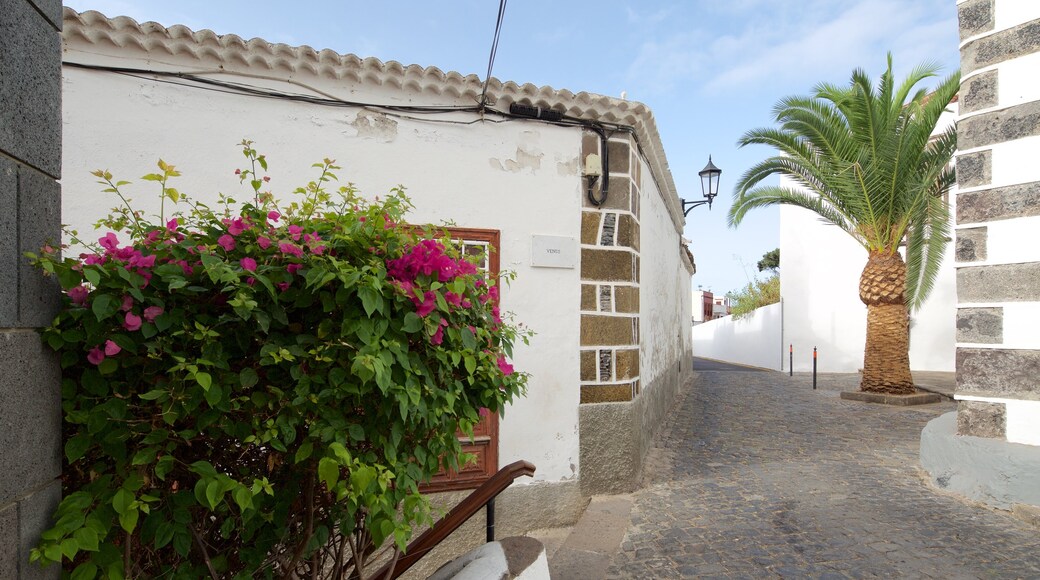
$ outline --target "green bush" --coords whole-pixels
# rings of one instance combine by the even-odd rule
[[[757,279],[738,291],[731,292],[727,294],[731,302],[730,312],[734,319],[739,319],[749,316],[758,308],[779,302],[781,297],[780,290],[780,278],[778,274],[774,274],[766,279]]]
[[[402,225],[410,204],[400,188],[369,204],[350,185],[326,192],[337,168],[330,159],[316,165],[321,177],[297,191],[297,200],[281,207],[265,188],[267,160],[243,141],[248,168],[236,171],[252,191],[248,204],[224,197],[218,210],[185,199],[167,182],[180,174],[168,163],[143,179],[159,183],[164,201],[187,203],[192,210],[150,223],[125,200],[122,187],[106,170],[94,173],[124,205],[100,224],[130,233],[126,245],[111,231],[77,259],[60,257],[51,247],[31,259],[47,273],[56,275],[66,293],[65,307],[42,337],[61,356],[66,494],[31,560],[62,563],[73,579],[101,577],[256,577],[345,578],[375,557],[377,548],[402,549],[416,526],[430,522],[429,505],[416,488],[442,468],[456,468],[464,458],[455,432],[470,432],[485,411],[498,412],[525,390],[527,377],[507,363],[515,340],[528,337],[498,315],[497,286],[461,255],[444,233]]]

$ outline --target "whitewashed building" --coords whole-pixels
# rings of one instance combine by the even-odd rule
[[[403,183],[415,206],[410,222],[439,224],[450,221],[460,237],[495,246],[500,268],[517,272],[516,281],[502,291],[502,307],[537,333],[529,346],[516,349],[515,368],[531,373],[529,390],[488,433],[487,471],[523,458],[538,466],[533,483],[518,482],[500,502],[500,525],[510,529],[564,525],[575,521],[589,493],[622,492],[635,488],[652,435],[690,371],[691,343],[689,334],[692,258],[681,241],[683,214],[651,111],[642,104],[590,94],[490,80],[487,110],[477,110],[483,82],[475,76],[298,47],[105,16],[64,9],[64,136],[63,221],[83,233],[113,205],[88,172],[101,167],[126,180],[151,172],[159,156],[180,170],[179,191],[211,204],[219,193],[243,192],[232,170],[242,164],[238,141],[250,138],[270,162],[272,190],[286,192],[314,178],[310,165],[326,157],[337,159],[340,180],[354,182],[365,196],[375,196]],[[601,156],[603,174],[587,192],[586,161],[591,154]],[[144,182],[133,185],[133,199],[147,210],[154,193]],[[472,474],[453,487],[472,487],[483,475]]]

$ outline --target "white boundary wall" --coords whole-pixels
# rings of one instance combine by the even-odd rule
[[[694,326],[692,330],[694,356],[724,361],[744,365],[783,371],[785,363],[785,351],[781,340],[783,307],[780,302],[757,309],[746,318],[735,319],[731,316],[705,322]]]

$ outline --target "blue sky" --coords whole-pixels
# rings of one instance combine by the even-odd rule
[[[737,230],[725,226],[735,181],[751,165],[772,153],[767,147],[736,148],[736,140],[748,129],[770,125],[772,104],[785,95],[808,94],[819,81],[845,83],[853,69],[860,66],[876,77],[884,67],[886,51],[893,52],[898,76],[925,60],[938,62],[946,75],[958,66],[956,0],[715,0],[711,1],[617,0],[513,0],[508,4],[493,74],[499,79],[618,96],[645,103],[653,109],[680,197],[701,199],[698,175],[710,155],[723,171],[720,194],[710,211],[704,206],[690,212],[685,232],[698,264],[694,284],[719,293],[741,287],[757,274],[756,263],[764,253],[778,246],[779,211],[773,207],[751,214]],[[74,10],[98,10],[110,17],[122,15],[174,25],[338,51],[484,76],[498,8],[496,0],[249,2],[234,0],[65,0]]]

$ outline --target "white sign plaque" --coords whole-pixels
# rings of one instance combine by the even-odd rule
[[[576,238],[572,237],[541,235],[532,235],[532,267],[565,268],[572,269],[576,267],[578,246]]]

